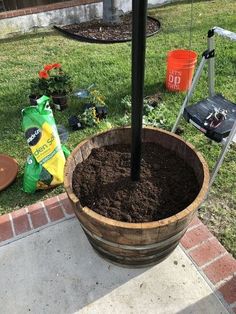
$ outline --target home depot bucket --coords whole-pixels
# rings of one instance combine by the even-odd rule
[[[197,61],[197,53],[193,51],[189,50],[174,50],[168,52],[167,59],[166,85],[166,88],[171,91],[187,91],[191,83],[194,71],[195,65]]]

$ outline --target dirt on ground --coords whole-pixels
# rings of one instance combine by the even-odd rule
[[[103,20],[94,20],[77,24],[67,25],[61,28],[68,31],[71,33],[87,38],[105,41],[106,40],[130,40],[132,35],[132,14],[128,14],[121,16],[119,24],[104,24]],[[147,20],[147,36],[159,30],[160,26],[159,22],[149,18]]]
[[[86,206],[103,216],[126,222],[146,222],[155,221],[166,218],[179,212],[189,205],[195,198],[200,190],[195,176],[190,166],[174,153],[158,145],[150,143],[144,143],[143,148],[141,167],[141,179],[137,183],[130,180],[130,147],[127,145],[116,145],[108,146],[97,149],[93,149],[89,157],[82,163],[77,165],[73,174],[73,188],[75,193],[81,201],[82,206]]]

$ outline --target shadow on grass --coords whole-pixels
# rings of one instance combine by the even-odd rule
[[[23,34],[19,34],[9,38],[1,39],[0,40],[0,44],[3,43],[16,42],[21,41],[27,39],[41,38],[48,37],[48,38],[53,37],[57,37],[58,35],[58,33],[53,29],[51,29],[47,31],[37,32],[37,31],[29,33]]]

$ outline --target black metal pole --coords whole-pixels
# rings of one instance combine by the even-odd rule
[[[141,147],[142,143],[141,138],[142,129],[143,107],[144,85],[145,63],[146,37],[146,30],[147,8],[147,0],[132,0],[132,68],[132,118],[131,122],[132,128],[132,134],[131,157],[131,179],[134,181],[138,181],[140,178],[141,156]]]

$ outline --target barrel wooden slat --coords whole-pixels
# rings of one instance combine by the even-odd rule
[[[149,229],[143,228],[142,224],[138,224],[141,226],[135,229],[131,229],[107,224],[103,223],[103,227],[101,231],[101,226],[99,222],[94,219],[91,219],[91,215],[84,213],[84,210],[80,210],[76,209],[76,214],[82,224],[87,226],[89,230],[93,232],[97,236],[105,238],[114,237],[118,244],[128,244],[132,245],[144,244],[142,245],[155,243],[158,241],[162,241],[184,229],[188,226],[192,219],[192,215],[189,216],[181,221],[182,220],[176,220],[175,222],[165,225],[157,227],[159,228],[154,227]]]
[[[154,248],[150,249],[134,250],[136,249],[127,249],[127,250],[122,248],[111,246],[107,244],[93,238],[86,234],[88,240],[92,243],[97,247],[101,248],[102,250],[107,252],[107,254],[123,256],[121,257],[126,258],[131,258],[136,259],[141,257],[144,261],[145,257],[157,255],[159,253],[163,252],[169,248],[170,246],[174,246],[178,245],[179,240],[181,236],[172,243],[169,243],[161,248],[155,249]]]
[[[131,140],[131,128],[119,128],[102,133],[79,144],[72,153],[67,162],[65,169],[65,188],[76,214],[83,228],[88,239],[95,250],[103,257],[113,262],[123,265],[135,267],[143,267],[159,262],[169,255],[174,250],[204,199],[208,189],[209,175],[208,166],[200,154],[196,152],[192,145],[186,143],[178,136],[162,130],[151,128],[144,128],[142,134],[142,138],[144,142],[148,142],[157,143],[168,149],[172,150],[193,168],[200,187],[199,194],[189,206],[177,214],[162,220],[146,223],[129,223],[113,220],[100,215],[86,207],[81,207],[79,200],[72,190],[72,174],[77,164],[81,162],[89,156],[93,148],[98,148],[106,145],[121,144],[130,144]]]
[[[135,268],[147,267],[148,266],[154,265],[161,262],[162,261],[171,254],[176,247],[177,247],[178,243],[174,244],[175,245],[170,246],[164,250],[160,251],[157,253],[152,255],[140,256],[137,253],[135,257],[133,257],[125,256],[118,253],[114,254],[107,250],[105,250],[100,246],[94,244],[94,242],[90,241],[90,243],[97,253],[102,257],[118,265]]]
[[[92,149],[93,149],[92,140],[91,141],[90,139],[86,141],[81,147],[82,148],[80,148],[83,160],[87,159],[91,153]]]
[[[64,176],[64,184],[65,188],[72,187],[72,180],[73,172],[75,168],[77,163],[75,161],[73,157],[73,154],[72,154],[68,157],[67,162],[67,166],[65,167]]]
[[[76,165],[83,162],[83,158],[82,153],[80,149],[76,149],[78,150],[74,151],[73,157],[75,161]]]

